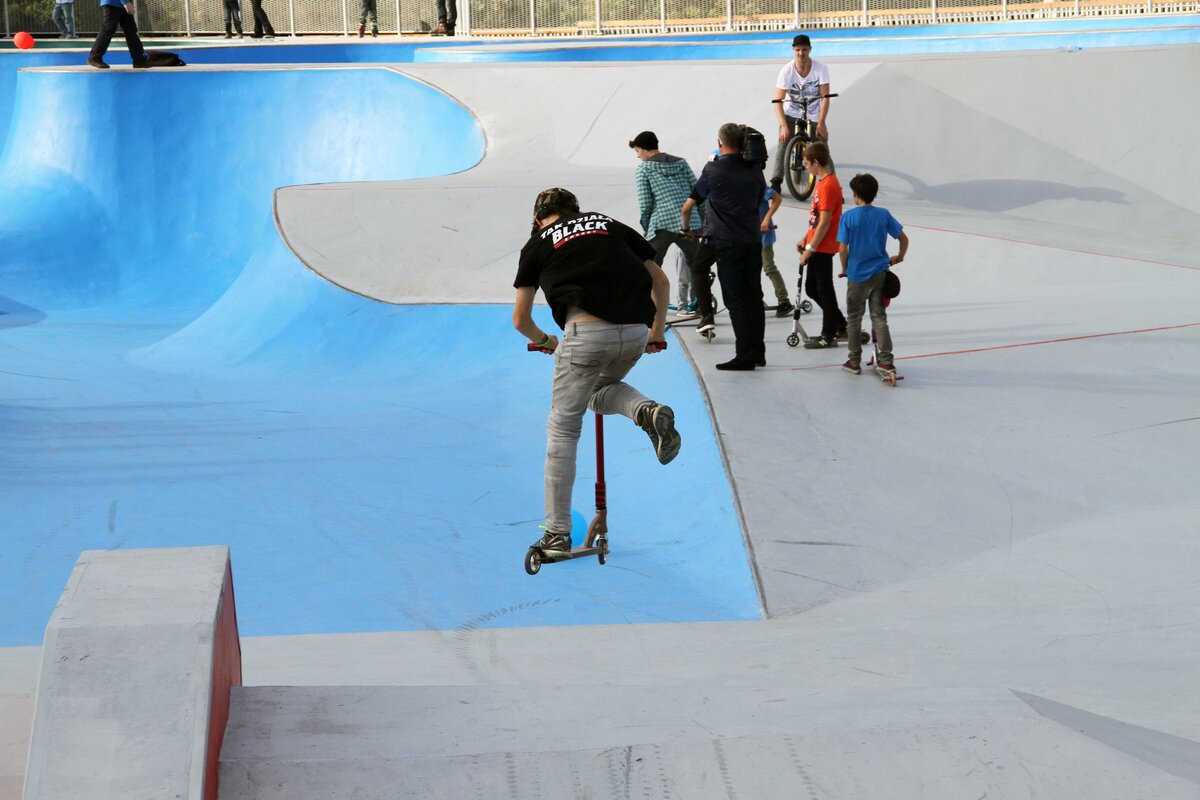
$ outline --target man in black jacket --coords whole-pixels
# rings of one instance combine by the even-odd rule
[[[696,203],[707,202],[704,235],[716,248],[718,277],[736,338],[734,359],[717,365],[720,370],[750,371],[765,364],[765,319],[761,281],[762,266],[759,204],[764,194],[766,185],[761,166],[742,158],[744,127],[734,123],[727,123],[718,130],[719,156],[705,166],[681,213],[681,228],[688,231],[690,214]]]

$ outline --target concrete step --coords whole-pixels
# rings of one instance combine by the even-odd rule
[[[693,687],[552,687],[539,692],[523,687],[244,687],[236,690],[220,768],[220,800],[394,800],[398,798],[833,798],[1055,797],[1196,798],[1196,783],[1060,725],[1007,690],[907,690],[805,694],[802,688],[701,690]]]

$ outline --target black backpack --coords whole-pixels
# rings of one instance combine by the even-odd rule
[[[743,140],[741,149],[742,159],[755,165],[760,169],[765,169],[769,159],[768,149],[764,135],[754,128],[742,125]]]

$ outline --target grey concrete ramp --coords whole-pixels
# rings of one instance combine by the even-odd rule
[[[806,694],[793,690],[668,687],[645,688],[589,685],[571,688],[491,687],[249,687],[237,690],[221,768],[222,800],[282,800],[299,796],[359,800],[443,797],[504,798],[713,798],[1048,797],[1195,798],[1198,784],[1041,717],[1008,691],[897,691]]]
[[[84,551],[46,630],[23,800],[178,798],[182,800],[216,800],[216,763],[227,718],[230,686],[241,684],[241,667],[228,547],[204,547],[161,550]]]

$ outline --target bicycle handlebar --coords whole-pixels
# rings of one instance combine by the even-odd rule
[[[837,93],[830,93],[823,95],[818,95],[814,97],[808,98],[803,97],[794,99],[790,98],[773,99],[770,101],[774,104],[778,104],[786,102],[806,101],[814,99],[834,98],[840,95]]]

